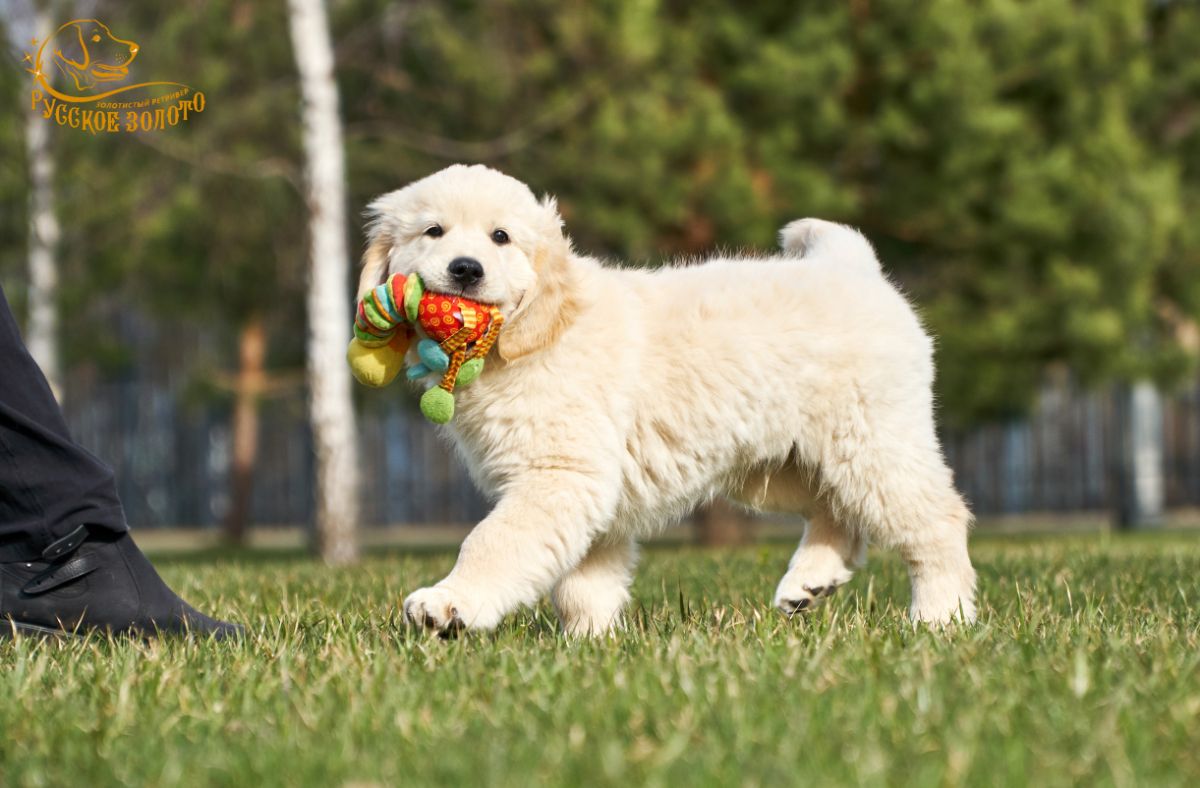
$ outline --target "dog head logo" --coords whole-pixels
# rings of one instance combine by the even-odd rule
[[[130,64],[139,52],[138,43],[116,37],[105,24],[96,19],[73,20],[61,27],[43,43],[39,51],[38,67],[44,71],[48,58],[57,70],[66,77],[67,83],[81,96],[94,91],[103,83],[119,82],[128,76]]]
[[[189,119],[190,113],[204,110],[203,94],[182,83],[162,80],[127,83],[131,65],[142,50],[137,42],[119,36],[105,23],[97,19],[77,19],[65,23],[42,41],[30,41],[37,50],[24,56],[35,84],[30,106],[58,124],[91,131],[150,131],[174,126]]]

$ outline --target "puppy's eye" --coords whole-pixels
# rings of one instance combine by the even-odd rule
[[[504,245],[510,243],[510,238],[507,232],[502,229],[496,229],[491,234],[491,240],[498,245]]]
[[[424,231],[424,235],[433,238],[441,238],[444,234],[444,229],[439,225],[436,224],[431,226]]]

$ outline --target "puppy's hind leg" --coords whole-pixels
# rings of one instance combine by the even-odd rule
[[[867,536],[858,529],[850,528],[834,517],[827,504],[816,495],[817,480],[815,475],[793,461],[793,463],[774,470],[763,470],[749,474],[740,488],[731,493],[731,498],[756,510],[805,515],[807,521],[804,536],[775,592],[774,605],[789,615],[815,608],[851,578],[855,570],[866,562]]]
[[[845,527],[823,506],[817,506],[809,519],[800,545],[789,563],[788,570],[780,582],[774,596],[774,605],[789,615],[814,608],[852,578],[854,571],[865,563],[867,539],[856,530]]]
[[[552,600],[565,632],[571,635],[600,635],[615,627],[629,598],[628,588],[632,580],[632,572],[637,559],[637,549],[632,539],[606,537],[594,544],[580,564],[564,576],[552,590]]]
[[[908,565],[912,589],[911,619],[941,625],[957,620],[968,622],[975,620],[975,574],[967,551],[970,512],[953,486],[952,475],[944,463],[930,423],[922,434],[914,432],[909,439],[883,446],[867,441],[858,441],[852,446],[835,446],[824,469],[839,510],[853,515],[877,543],[898,549]]]
[[[912,591],[910,615],[914,621],[943,624],[956,620],[971,622],[977,617],[974,598],[976,575],[970,560],[967,546],[971,515],[959,494],[947,484],[941,491],[941,496],[928,509],[923,526],[900,536],[898,548],[908,564]]]

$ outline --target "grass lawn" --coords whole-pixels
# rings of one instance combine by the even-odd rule
[[[1197,785],[1200,776],[1200,538],[1181,535],[977,538],[973,546],[982,592],[980,624],[952,634],[913,630],[902,616],[909,597],[904,567],[890,555],[878,556],[824,611],[790,622],[767,604],[791,545],[770,545],[722,553],[683,548],[649,548],[637,580],[632,629],[609,642],[573,642],[558,635],[547,609],[519,613],[496,634],[443,642],[407,630],[396,617],[403,592],[439,578],[453,562],[452,552],[378,554],[354,569],[330,571],[300,556],[275,554],[163,558],[158,562],[169,582],[201,607],[251,623],[252,635],[242,644],[0,641],[0,784],[455,785],[948,785]]]

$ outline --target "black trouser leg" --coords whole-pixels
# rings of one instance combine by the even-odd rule
[[[128,530],[111,469],[73,441],[46,379],[26,349],[8,304],[0,288],[0,560],[26,560],[37,556],[46,545],[83,524],[119,532]]]

